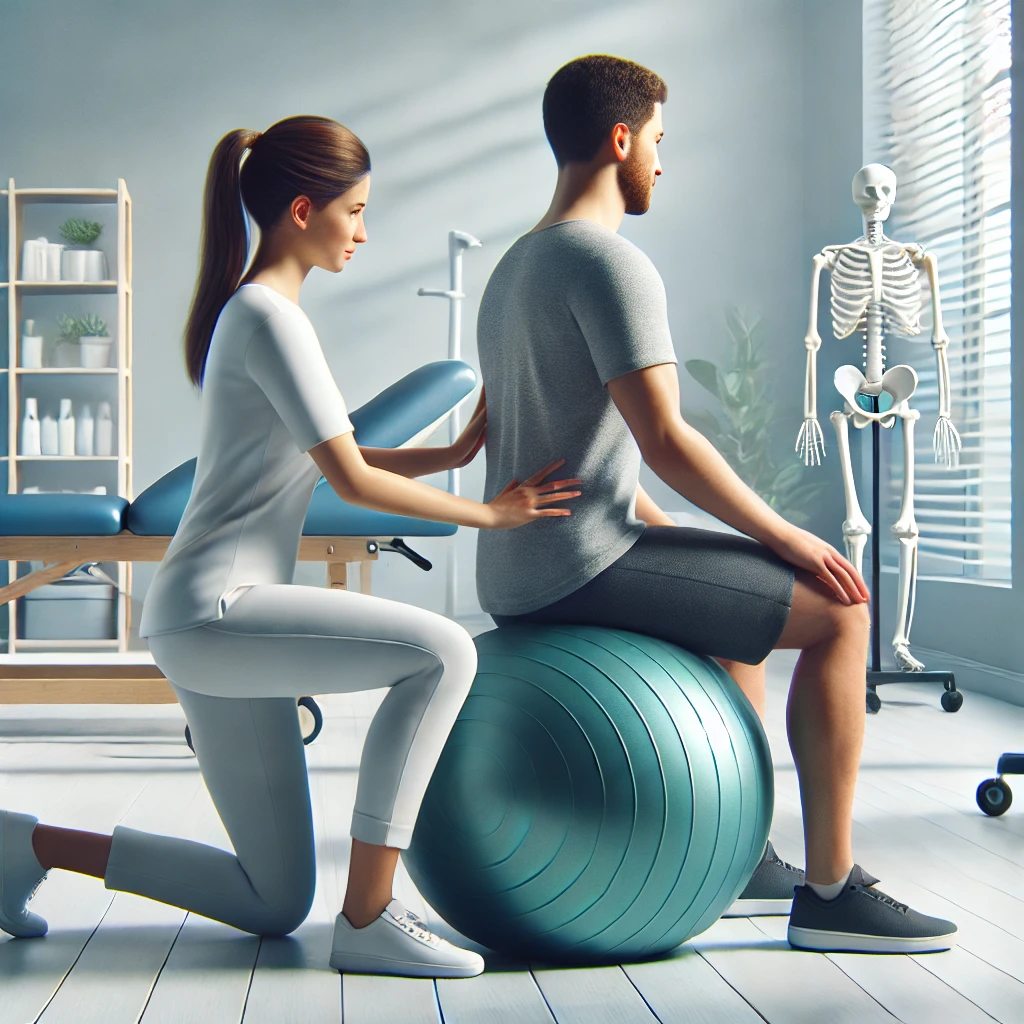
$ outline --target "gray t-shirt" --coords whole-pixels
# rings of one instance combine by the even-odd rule
[[[507,615],[523,614],[551,604],[578,589],[624,554],[644,531],[634,512],[641,456],[635,440],[604,385],[609,380],[648,366],[676,362],[668,325],[664,284],[649,258],[632,243],[590,219],[564,221],[522,237],[508,250],[492,273],[481,302],[477,329],[479,358],[487,397],[487,423],[485,500],[490,501],[513,477],[522,480],[558,457],[567,461],[552,479],[580,477],[584,494],[570,503],[571,517],[546,517],[515,529],[479,531],[476,568],[478,597],[484,611]]]

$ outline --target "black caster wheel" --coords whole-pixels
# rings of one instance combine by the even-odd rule
[[[1001,778],[992,778],[982,782],[977,789],[976,798],[979,808],[986,814],[990,816],[1000,816],[1012,805],[1012,793],[1008,784]]]
[[[881,707],[881,700],[876,691],[871,690],[867,690],[866,695],[866,712],[869,714],[877,714]]]
[[[303,743],[307,745],[311,744],[321,732],[323,725],[323,718],[322,713],[318,705],[312,697],[304,696],[297,701],[301,732],[303,736]]]
[[[951,690],[942,692],[940,702],[943,710],[950,713],[955,713],[963,706],[963,694],[957,690]]]
[[[194,754],[195,752],[190,730],[189,726],[186,725],[184,734],[185,740],[189,748]]]

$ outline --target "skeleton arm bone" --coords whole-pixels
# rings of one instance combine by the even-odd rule
[[[951,420],[951,388],[947,352],[949,340],[943,325],[936,256],[931,250],[911,254],[911,259],[918,265],[923,266],[927,274],[930,288],[933,317],[933,328],[932,343],[937,359],[937,384],[939,395],[939,414],[933,437],[933,445],[936,462],[944,462],[947,466],[956,467],[962,441]]]
[[[817,419],[816,402],[816,355],[822,341],[817,329],[818,299],[822,269],[831,268],[835,257],[818,254],[813,257],[813,265],[808,329],[804,341],[806,352],[806,367],[804,405],[804,419],[794,448],[806,466],[820,464],[824,454],[824,439]]]

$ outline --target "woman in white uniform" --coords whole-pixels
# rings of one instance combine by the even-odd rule
[[[440,940],[392,896],[398,852],[408,845],[426,786],[475,674],[475,647],[465,630],[439,614],[370,596],[291,584],[302,526],[313,488],[322,474],[343,500],[388,512],[482,528],[513,528],[543,516],[565,516],[579,480],[543,481],[561,462],[546,467],[521,485],[515,480],[489,505],[448,494],[410,479],[467,463],[479,449],[485,429],[483,402],[455,446],[391,451],[360,448],[313,328],[297,303],[301,284],[313,266],[339,273],[366,237],[362,216],[370,185],[370,156],[353,133],[328,118],[296,117],[278,122],[264,133],[232,130],[216,146],[207,176],[200,275],[185,334],[187,371],[202,391],[199,457],[191,499],[147,596],[140,629],[185,710],[203,777],[236,852],[116,826],[111,837],[41,825],[30,815],[0,811],[0,927],[16,936],[40,936],[48,925],[25,907],[47,869],[60,868],[103,878],[107,888],[141,894],[262,935],[285,935],[306,919],[315,885],[314,845],[306,766],[295,703],[298,696],[389,687],[365,740],[353,819],[349,884],[334,934],[330,964],[339,970],[447,977],[473,976],[484,968],[480,956]],[[262,231],[260,247],[243,283],[247,244],[242,201]]]

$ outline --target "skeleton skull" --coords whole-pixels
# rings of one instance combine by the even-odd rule
[[[894,172],[887,166],[875,162],[864,166],[854,176],[852,186],[853,199],[867,220],[883,221],[887,219],[895,197],[897,180]]]

